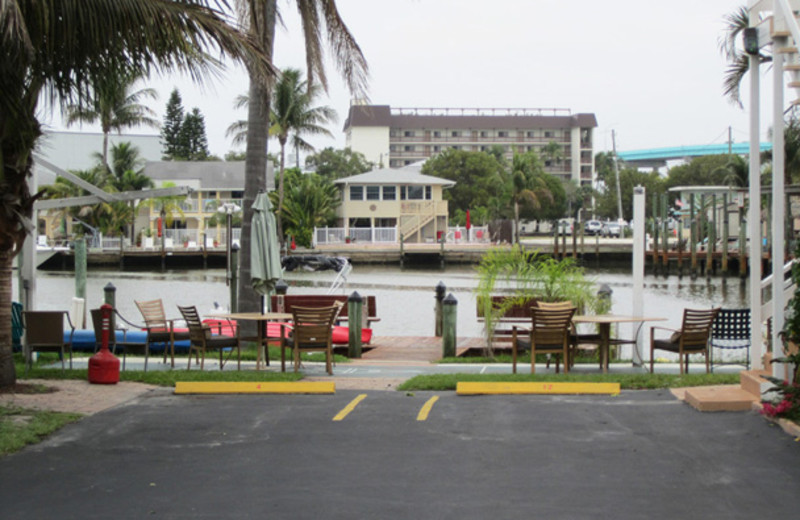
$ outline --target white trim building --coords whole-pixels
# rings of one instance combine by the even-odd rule
[[[568,109],[462,109],[392,108],[388,105],[365,105],[353,104],[344,126],[346,146],[365,155],[367,159],[383,167],[399,167],[425,160],[447,149],[486,151],[496,145],[502,146],[508,159],[516,152],[537,151],[544,159],[543,148],[553,141],[560,146],[561,158],[545,161],[545,171],[567,180],[574,180],[582,184],[592,184],[595,179],[593,131],[597,126],[595,115],[590,113],[572,114]]]

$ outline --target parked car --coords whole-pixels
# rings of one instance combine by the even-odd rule
[[[586,234],[591,235],[596,235],[602,233],[602,223],[598,220],[587,220],[584,226],[584,230]]]
[[[621,227],[618,222],[608,221],[603,224],[601,234],[605,237],[621,237]]]

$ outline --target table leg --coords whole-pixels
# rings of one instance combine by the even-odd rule
[[[269,339],[267,327],[268,321],[264,320],[259,322],[259,329],[261,332],[261,337],[265,354],[264,359],[265,363],[265,367],[270,365],[268,346],[268,341]]]
[[[600,328],[601,342],[600,349],[601,367],[604,374],[608,373],[608,367],[610,352],[610,331],[611,323],[600,323]]]
[[[280,323],[280,336],[279,341],[281,360],[281,372],[285,372],[285,348],[284,344],[285,332],[286,332],[284,323]]]
[[[258,322],[257,343],[257,364],[256,369],[259,370],[261,369],[261,364],[263,344],[263,338],[262,329],[260,323],[262,322]]]

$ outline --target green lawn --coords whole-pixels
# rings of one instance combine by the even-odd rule
[[[622,389],[634,390],[712,385],[735,384],[739,382],[739,374],[695,374],[685,375],[645,374],[545,374],[541,375],[523,374],[442,374],[417,376],[408,380],[397,388],[402,391],[423,390],[442,391],[455,390],[458,381],[471,382],[619,382]]]
[[[19,450],[29,444],[36,444],[65,425],[76,421],[82,417],[81,414],[33,410],[10,406],[0,406],[0,457],[4,456]]]

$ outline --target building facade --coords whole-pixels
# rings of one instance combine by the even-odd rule
[[[388,105],[352,104],[344,127],[346,146],[365,155],[367,159],[383,167],[397,168],[427,159],[445,150],[488,151],[494,146],[500,146],[509,160],[515,152],[536,151],[543,158],[546,172],[582,184],[593,184],[595,179],[593,130],[597,127],[596,115],[586,113],[572,114],[566,109],[456,109],[392,108]]]
[[[359,237],[362,231],[370,238],[385,230],[408,242],[432,242],[440,238],[448,230],[448,202],[443,199],[443,190],[455,184],[452,180],[420,174],[421,163],[395,169],[384,168],[334,181],[340,190],[341,204],[337,211],[337,215],[347,237]]]

